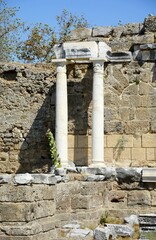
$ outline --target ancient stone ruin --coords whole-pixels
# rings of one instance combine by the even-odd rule
[[[150,239],[149,234],[156,234],[155,220],[156,216],[156,195],[155,191],[156,171],[155,165],[156,155],[156,16],[150,16],[142,23],[122,25],[115,27],[95,27],[91,29],[77,29],[72,32],[70,41],[55,46],[56,59],[50,64],[36,64],[32,65],[15,63],[0,63],[0,104],[1,108],[0,121],[0,227],[0,240],[37,240],[44,239],[48,240],[83,239],[120,239],[126,237],[130,239]],[[46,133],[49,128],[55,136],[57,148],[63,168],[56,169],[55,173],[50,173],[51,161]],[[124,223],[107,222],[108,218],[123,219]],[[135,226],[140,225],[137,233]]]

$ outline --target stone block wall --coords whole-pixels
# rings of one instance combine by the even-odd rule
[[[124,218],[133,214],[137,215],[146,213],[151,214],[155,213],[156,199],[155,188],[155,184],[145,183],[141,183],[141,171],[137,169],[124,169],[120,168],[114,169],[93,169],[79,168],[78,173],[69,173],[66,178],[66,182],[62,182],[65,178],[48,174],[40,174],[0,175],[0,186],[2,194],[0,196],[0,240],[34,240],[49,239],[62,240],[69,239],[65,237],[69,230],[64,228],[64,225],[69,224],[77,223],[84,228],[88,227],[93,230],[99,225],[100,219],[106,216]],[[100,176],[103,176],[104,180],[99,182]]]
[[[55,71],[53,67],[47,65],[46,67],[38,65],[37,66],[8,63],[0,63],[0,106],[1,110],[0,119],[0,172],[4,172],[11,173],[19,171],[20,172],[37,171],[47,172],[50,164],[48,153],[46,133],[47,129],[50,128],[54,131],[55,119],[55,79],[54,81]]]
[[[143,166],[154,167],[156,158],[156,146],[155,142],[156,132],[155,124],[156,120],[156,70],[155,61],[156,57],[155,53],[156,45],[156,17],[151,16],[151,17],[146,18],[143,24],[128,24],[123,26],[113,27],[94,27],[91,32],[87,29],[74,30],[71,35],[72,40],[86,40],[104,41],[111,47],[113,52],[124,51],[132,51],[133,59],[130,63],[122,62],[111,62],[105,63],[104,81],[105,85],[104,95],[105,103],[105,162],[107,166]],[[89,104],[88,113],[88,130],[85,136],[78,135],[74,137],[74,146],[72,152],[71,145],[69,151],[69,159],[75,159],[75,162],[79,165],[91,164],[91,104]],[[69,75],[69,79],[76,77],[80,78],[84,76],[82,70],[76,71],[77,67],[75,65],[75,71],[78,74]]]
[[[0,186],[3,193],[0,198],[0,217],[0,240],[15,240],[44,239],[55,239],[56,234],[54,217],[56,206],[54,201],[55,195],[55,187],[42,184],[29,186],[15,185],[11,185],[5,184]]]
[[[112,27],[96,27],[90,30],[86,29],[73,31],[71,35],[71,40],[100,41],[104,41],[111,47],[113,51],[131,51],[133,58],[131,62],[106,62],[104,68],[104,78],[105,88],[104,92],[105,106],[105,161],[107,166],[121,166],[122,164],[126,167],[131,166],[154,166],[156,158],[156,71],[155,59],[156,39],[155,17],[150,17],[145,20],[143,24],[128,24],[124,26]],[[48,172],[51,165],[49,158],[49,150],[46,136],[46,132],[49,127],[55,133],[55,91],[56,77],[55,66],[51,64],[26,65],[14,63],[0,63],[0,106],[1,110],[0,119],[0,172],[4,173],[23,172]],[[91,161],[92,108],[92,90],[93,72],[91,63],[85,64],[71,64],[67,66],[68,88],[68,125],[69,141],[68,158],[78,166],[89,165]]]

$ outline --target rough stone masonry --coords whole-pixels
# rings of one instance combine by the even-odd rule
[[[105,41],[114,51],[114,58],[117,51],[130,51],[133,57],[132,62],[111,62],[111,54],[110,61],[105,65],[104,74],[105,88],[104,92],[105,104],[105,162],[109,168],[94,168],[78,167],[64,176],[56,176],[47,173],[51,165],[47,139],[45,134],[49,127],[54,133],[55,127],[55,101],[56,75],[55,68],[52,64],[46,65],[42,64],[32,65],[27,65],[15,63],[0,63],[0,105],[1,109],[0,120],[0,177],[0,204],[0,240],[16,240],[65,239],[70,229],[63,227],[67,224],[73,223],[94,229],[99,223],[101,217],[107,214],[111,216],[127,216],[133,214],[151,214],[155,213],[156,200],[155,183],[146,183],[142,182],[141,170],[145,167],[155,166],[156,154],[156,69],[155,61],[156,57],[156,17],[149,17],[141,24],[128,24],[124,26],[112,27],[96,27],[92,29],[81,29],[73,31],[71,35],[72,41]],[[93,72],[91,63],[79,64],[72,63],[67,69],[68,83],[68,107],[69,111],[68,120],[69,160],[74,161],[76,166],[86,166],[90,164],[92,126],[91,128],[92,99],[92,80]],[[81,234],[87,234],[88,230],[84,228]],[[91,240],[92,236],[87,235],[85,239]]]
[[[143,24],[128,24],[123,26],[111,27],[95,27],[92,29],[82,29],[74,30],[71,34],[71,41],[104,41],[111,47],[114,53],[118,51],[130,51],[134,59],[130,62],[109,62],[105,64],[104,75],[104,80],[105,88],[104,92],[105,104],[105,121],[104,125],[105,129],[105,160],[106,166],[122,166],[129,167],[148,166],[150,167],[155,166],[156,154],[156,70],[155,62],[156,56],[156,17],[150,17],[146,18]],[[56,73],[53,64],[46,65],[42,64],[32,65],[28,65],[13,63],[0,63],[0,105],[1,109],[0,122],[0,173],[28,172],[48,172],[50,165],[48,143],[46,137],[46,131],[50,127],[54,134],[55,126],[55,97]],[[92,80],[93,72],[91,63],[79,64],[72,63],[67,69],[68,85],[68,159],[74,162],[76,166],[86,166],[91,164],[91,140],[92,128],[91,124],[92,102]]]

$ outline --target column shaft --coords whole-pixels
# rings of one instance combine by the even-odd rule
[[[68,116],[67,97],[67,83],[66,68],[66,64],[65,60],[63,61],[57,62],[57,70],[56,89],[56,126],[55,130],[56,140],[56,144],[59,155],[59,156],[61,159],[62,166],[64,166],[68,165]]]
[[[104,165],[104,90],[103,75],[104,69],[104,60],[94,60],[93,63],[93,70],[94,68],[93,75],[93,101],[92,120],[92,165]]]

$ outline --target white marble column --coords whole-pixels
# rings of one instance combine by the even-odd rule
[[[63,167],[67,166],[68,164],[68,113],[67,94],[67,85],[66,66],[66,60],[64,59],[56,59],[55,62],[57,66],[57,70],[56,87],[56,125],[55,130],[56,144],[59,156],[61,159],[61,163]]]
[[[100,59],[96,58],[98,59],[92,59],[93,63],[93,95],[92,99],[93,103],[92,116],[92,165],[90,166],[105,166],[104,161],[104,81],[103,77],[104,69],[104,59]]]

